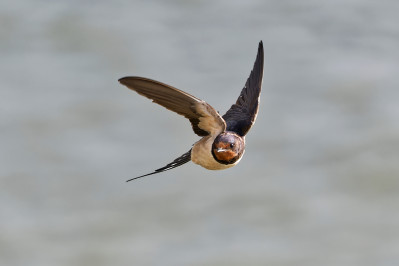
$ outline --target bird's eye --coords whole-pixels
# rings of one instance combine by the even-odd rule
[[[230,143],[230,148],[232,148],[236,145],[234,143]]]

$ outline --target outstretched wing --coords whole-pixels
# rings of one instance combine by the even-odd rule
[[[226,124],[222,118],[214,108],[205,102],[187,93],[165,84],[154,80],[140,77],[125,77],[118,80],[119,82],[124,85],[142,95],[152,100],[156,103],[189,119],[192,125],[192,127],[195,133],[200,136],[206,136],[210,134],[218,134],[226,130]]]
[[[250,75],[235,104],[233,104],[223,117],[227,125],[227,131],[233,131],[242,136],[245,136],[254,123],[255,122],[259,107],[259,99],[261,90],[263,74],[264,58],[263,45],[262,40],[259,44],[258,51],[255,63]]]
[[[175,168],[184,164],[190,161],[191,159],[191,148],[190,150],[181,156],[176,159],[172,162],[163,167],[158,169],[151,173],[140,176],[130,179],[125,182],[128,182],[137,179],[147,176],[159,173]]]

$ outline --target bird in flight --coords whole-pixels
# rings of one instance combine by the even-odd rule
[[[229,168],[235,166],[241,159],[245,150],[245,136],[255,122],[259,107],[259,100],[262,84],[264,60],[263,43],[260,41],[254,66],[235,104],[222,116],[210,105],[204,101],[185,92],[163,83],[153,80],[141,77],[126,77],[119,79],[120,83],[126,86],[130,89],[150,99],[154,102],[164,107],[185,117],[190,121],[194,132],[202,138],[194,144],[190,150],[167,165],[150,173],[127,180],[127,182],[132,180],[159,173],[175,168],[191,161],[209,170],[220,170]]]

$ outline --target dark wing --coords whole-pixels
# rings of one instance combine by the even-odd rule
[[[126,77],[119,79],[119,82],[124,85],[142,95],[152,100],[156,103],[189,119],[192,125],[192,127],[195,133],[200,136],[206,136],[210,134],[219,134],[225,130],[226,126],[225,122],[215,109],[205,102],[187,93],[170,86],[154,80],[140,77]]]
[[[227,131],[233,131],[242,136],[246,135],[247,133],[254,123],[258,112],[259,104],[259,98],[261,90],[263,74],[264,58],[263,45],[262,40],[259,44],[258,51],[255,63],[250,75],[235,104],[233,104],[223,117],[227,125]]]
[[[158,169],[151,173],[140,176],[130,179],[125,182],[128,182],[137,179],[147,176],[159,173],[175,168],[184,164],[190,161],[191,159],[191,148],[190,151],[189,151],[176,159],[172,162],[163,167]]]

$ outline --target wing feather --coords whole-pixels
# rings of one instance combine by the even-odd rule
[[[210,134],[219,133],[223,132],[226,128],[226,123],[214,108],[205,102],[185,92],[163,83],[150,79],[139,77],[126,77],[119,79],[119,82],[124,85],[142,95],[150,99],[156,103],[189,119],[192,125],[192,127],[195,133],[200,136],[206,136]]]
[[[263,45],[262,40],[259,44],[257,56],[254,65],[253,69],[250,74],[250,75],[235,104],[233,104],[223,117],[227,125],[227,131],[233,131],[242,136],[245,136],[255,122],[259,107],[259,99],[261,91],[262,82],[263,76],[264,56]]]

